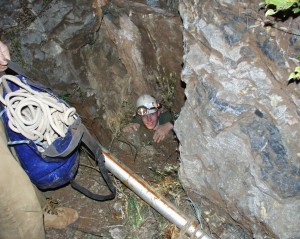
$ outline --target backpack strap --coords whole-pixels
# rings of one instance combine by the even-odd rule
[[[80,185],[73,179],[71,182],[71,186],[76,190],[80,192],[86,196],[94,200],[99,201],[103,201],[110,200],[114,198],[115,198],[116,193],[116,189],[111,180],[108,174],[107,170],[105,166],[105,159],[98,141],[93,137],[83,124],[82,123],[83,129],[83,134],[82,141],[90,152],[94,157],[98,165],[99,170],[111,193],[107,195],[101,195],[93,193],[84,187]]]
[[[19,64],[10,60],[8,60],[7,63],[7,67],[19,74],[27,77],[28,78],[31,78],[29,77],[28,77],[25,71],[23,70]]]
[[[74,179],[71,182],[71,186],[75,189],[82,193],[86,196],[92,199],[99,201],[103,201],[110,200],[114,198],[116,194],[116,189],[111,180],[109,176],[105,166],[105,162],[103,154],[102,154],[99,142],[95,139],[91,135],[85,126],[84,126],[81,121],[79,117],[70,127],[71,129],[72,137],[71,141],[68,146],[63,152],[59,153],[53,145],[47,148],[43,154],[43,158],[47,156],[51,158],[62,157],[66,157],[77,148],[81,141],[86,145],[89,150],[93,155],[95,159],[98,164],[99,169],[102,176],[109,188],[111,192],[109,195],[100,195],[92,193],[92,192],[75,182]],[[8,60],[8,67],[18,73],[26,77],[31,80],[31,78],[26,76],[26,72],[16,63]]]

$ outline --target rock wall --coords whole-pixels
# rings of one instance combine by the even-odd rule
[[[175,110],[179,110],[183,104],[184,94],[181,88],[180,78],[183,50],[181,21],[178,13],[174,12],[172,4],[162,4],[158,1],[150,1],[147,5],[140,1],[53,1],[42,4],[40,1],[15,1],[13,5],[6,1],[0,4],[0,9],[4,16],[0,26],[2,30],[2,37],[9,46],[12,52],[12,59],[23,65],[28,71],[31,77],[48,86],[78,107],[78,111],[84,115],[85,122],[90,127],[96,128],[97,137],[106,145],[111,141],[113,135],[118,133],[123,122],[131,118],[134,110],[135,101],[140,94],[147,93],[154,95],[160,101],[174,101]],[[174,99],[174,90],[178,92],[177,97]],[[77,102],[72,101],[74,95]],[[84,102],[85,107],[81,107]],[[171,87],[167,86],[171,83]]]
[[[107,146],[121,127],[121,119],[133,106],[137,95],[147,92],[164,101],[176,91],[173,110],[182,109],[174,129],[180,141],[180,177],[184,187],[192,200],[200,205],[203,200],[209,201],[223,209],[242,227],[247,229],[253,238],[264,238],[265,233],[275,238],[299,238],[300,210],[300,191],[299,168],[300,152],[298,139],[300,131],[299,120],[299,84],[287,84],[288,75],[298,63],[299,35],[299,19],[288,19],[284,22],[266,22],[262,11],[258,11],[258,1],[211,1],[181,0],[179,7],[181,19],[176,12],[177,1],[67,1],[5,1],[0,2],[1,19],[1,37],[10,47],[13,60],[23,65],[34,79],[50,87],[69,100],[76,99],[77,109],[84,117],[84,121],[102,143]],[[184,97],[180,78],[184,82],[186,102],[182,108]],[[220,237],[229,238],[224,232]]]
[[[264,238],[264,231],[278,239],[300,238],[300,199],[300,150],[298,138],[300,137],[299,110],[300,87],[296,84],[287,84],[289,75],[298,63],[295,59],[299,45],[299,19],[288,19],[283,23],[277,22],[267,27],[263,21],[264,12],[258,10],[258,1],[204,1],[182,0],[179,7],[184,27],[184,67],[182,73],[182,79],[186,84],[185,94],[187,99],[175,126],[176,133],[180,142],[180,177],[185,188],[189,193],[192,199],[200,204],[202,198],[207,198],[227,211],[234,220],[239,222],[252,233],[253,238]]]

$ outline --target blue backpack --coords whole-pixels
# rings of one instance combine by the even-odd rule
[[[9,142],[9,146],[13,147],[15,151],[20,164],[28,175],[32,182],[40,189],[44,190],[57,188],[65,185],[71,183],[72,187],[94,200],[101,201],[109,200],[115,198],[116,190],[106,170],[104,160],[99,142],[94,139],[81,121],[79,115],[75,114],[75,118],[73,123],[67,127],[64,137],[58,137],[49,145],[45,147],[41,141],[29,139],[23,134],[14,130],[9,118],[10,111],[8,106],[1,101],[0,108],[2,118],[6,131]],[[102,195],[94,194],[84,187],[74,181],[79,165],[79,147],[84,144],[96,161],[102,176],[110,189],[111,193],[107,195]],[[16,83],[16,79],[34,91],[48,94],[54,99],[68,108],[67,103],[57,97],[53,92],[46,88],[36,84],[30,79],[22,75],[12,76],[3,75],[0,79],[0,83],[3,87],[3,98],[14,92],[18,91],[21,87]]]

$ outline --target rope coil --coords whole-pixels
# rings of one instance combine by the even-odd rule
[[[5,106],[8,119],[8,127],[15,132],[23,135],[29,139],[40,143],[46,147],[52,144],[53,141],[59,137],[65,137],[69,126],[77,119],[76,110],[74,107],[68,107],[65,103],[61,102],[54,96],[46,92],[36,91],[32,89],[18,78],[11,75],[5,75],[0,78],[0,87],[3,86],[7,93],[5,97],[3,97],[3,93],[0,94],[0,102]],[[9,81],[20,87],[18,90],[12,92],[7,83]],[[38,147],[39,151],[44,151],[43,147]]]

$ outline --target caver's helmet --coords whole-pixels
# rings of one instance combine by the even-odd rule
[[[154,113],[161,107],[160,104],[158,104],[155,98],[149,95],[146,94],[139,97],[136,103],[136,109],[137,107],[136,113],[139,115],[145,115]]]

